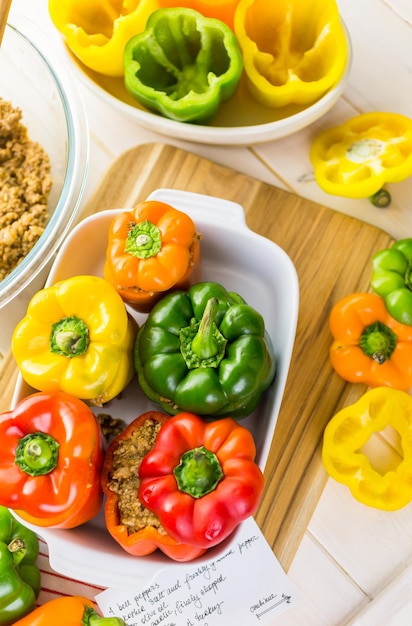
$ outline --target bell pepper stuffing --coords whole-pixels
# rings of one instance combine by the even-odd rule
[[[265,0],[240,0],[235,12],[234,23],[234,30],[242,50],[245,72],[250,93],[257,100],[268,107],[281,107],[291,104],[309,104],[315,102],[339,81],[343,74],[347,63],[348,51],[345,33],[341,22],[337,5],[333,0],[284,0],[273,2]]]
[[[2,584],[0,606],[0,626],[9,626],[18,623],[18,620],[34,610],[40,590],[41,577],[39,568],[36,564],[39,552],[39,543],[36,534],[17,520],[6,507],[0,505],[0,554],[2,569],[1,578]]]
[[[263,491],[264,481],[263,475],[255,460],[256,448],[251,432],[231,418],[209,422],[194,414],[182,412],[165,422],[159,432],[152,449],[142,460],[139,470],[140,484],[138,494],[140,499],[149,510],[156,514],[165,530],[178,541],[207,549],[216,545],[228,537],[240,522],[256,512]]]
[[[48,0],[48,7],[52,22],[65,39],[68,46],[75,56],[87,67],[99,73],[110,76],[123,76],[123,53],[126,42],[137,33],[142,32],[145,28],[149,15],[158,8],[158,0],[126,0],[122,2],[118,0],[89,0],[85,2],[81,0]]]
[[[149,109],[173,120],[183,122],[204,123],[210,121],[216,114],[222,102],[232,97],[237,89],[243,70],[242,55],[234,33],[225,23],[215,19],[205,17],[200,13],[190,8],[166,8],[157,10],[150,15],[144,32],[137,34],[127,42],[124,52],[124,79],[126,88],[134,98]]]
[[[408,393],[395,389],[379,387],[368,391],[355,403],[344,408],[332,417],[325,429],[322,452],[322,458],[326,471],[332,478],[348,487],[355,498],[363,504],[387,511],[395,511],[412,502],[412,398]],[[382,430],[390,425],[400,436],[403,454],[403,458],[399,464],[382,475],[372,465],[372,460],[361,450],[372,435]]]
[[[24,380],[36,390],[53,391],[60,390],[97,406],[104,404],[120,393],[134,376],[133,349],[136,332],[136,323],[128,314],[124,303],[114,287],[105,280],[96,276],[76,276],[59,282],[53,286],[42,289],[35,294],[29,303],[25,317],[17,324],[12,336],[12,352]]]
[[[310,149],[310,158],[314,168],[315,179],[320,187],[329,194],[352,198],[368,198],[379,192],[385,184],[402,181],[412,175],[412,120],[402,114],[379,112],[360,114],[339,126],[324,131],[315,138]],[[382,206],[388,205],[386,200]]]
[[[138,490],[140,485],[139,470],[143,458],[151,451],[161,428],[170,417],[158,411],[148,411],[135,418],[111,443],[106,452],[101,478],[103,489],[106,497],[104,511],[107,530],[123,550],[134,556],[145,556],[159,550],[175,561],[190,561],[202,555],[205,549],[178,541],[167,533],[157,516],[147,509],[138,497]]]
[[[138,204],[132,211],[124,211],[114,218],[109,227],[108,240],[104,270],[104,276],[117,290],[123,300],[137,310],[143,312],[148,312],[159,299],[170,289],[188,289],[191,283],[200,279],[201,261],[200,242],[201,236],[197,232],[193,220],[186,214],[163,202],[149,200]]]
[[[49,601],[38,607],[19,621],[15,622],[15,626],[98,626],[127,626],[123,619],[116,617],[102,617],[96,610],[92,601],[85,597],[79,596],[63,596]]]
[[[372,261],[373,271],[371,279],[371,285],[373,290],[385,300],[385,305],[391,316],[401,323],[412,326],[412,238],[407,238],[395,242],[390,248],[379,251],[373,256]]]
[[[354,383],[363,383],[371,387],[387,386],[406,391],[412,387],[412,327],[402,324],[393,318],[386,309],[384,300],[376,294],[366,293],[355,293],[345,297],[335,304],[331,311],[329,320],[333,341],[330,350],[331,363],[337,374],[347,381]]]
[[[194,284],[186,291],[175,291],[162,298],[152,309],[138,333],[135,346],[135,364],[140,387],[150,400],[157,403],[169,414],[187,411],[212,417],[244,417],[256,409],[262,394],[273,381],[276,369],[273,348],[262,317],[259,312],[245,302],[240,295],[228,291],[218,283],[209,281]]]
[[[15,511],[25,521],[38,526],[60,528],[73,528],[93,518],[100,510],[103,496],[100,484],[100,476],[103,460],[103,440],[97,420],[89,407],[82,401],[60,391],[34,393],[22,399],[15,408],[0,415],[0,437],[2,444],[2,461],[0,467],[0,503]]]

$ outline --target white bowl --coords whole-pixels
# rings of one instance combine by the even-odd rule
[[[7,23],[0,51],[0,96],[22,110],[22,122],[27,128],[30,139],[38,142],[49,155],[53,183],[48,205],[50,217],[44,232],[33,248],[15,269],[0,282],[0,310],[11,302],[28,287],[46,266],[63,240],[75,217],[83,191],[87,170],[89,139],[85,112],[75,83],[59,54],[44,51],[47,36],[22,16],[16,16],[12,25]]]
[[[294,265],[286,253],[270,240],[251,231],[246,225],[243,208],[236,203],[194,193],[165,189],[153,193],[149,198],[166,202],[191,216],[202,236],[202,280],[216,280],[228,289],[237,292],[262,314],[274,347],[277,369],[274,382],[265,393],[257,410],[241,422],[252,430],[257,448],[257,461],[263,470],[267,460],[282,400],[295,338],[299,298],[298,280]],[[57,530],[30,526],[48,542],[51,567],[62,574],[105,587],[127,587],[132,579],[134,585],[146,583],[161,567],[175,563],[158,551],[148,557],[134,557],[126,553],[111,537],[106,530],[102,511],[96,518],[77,528],[70,530]],[[102,275],[109,223],[121,209],[113,209],[92,215],[81,222],[73,229],[58,254],[46,284],[51,284],[82,273]],[[122,418],[127,424],[146,410],[160,409],[144,396],[135,379],[123,393],[104,407],[103,412]],[[19,377],[11,406],[34,391]],[[138,322],[142,322],[146,316],[134,314]],[[204,558],[211,557],[208,551]]]
[[[102,75],[87,68],[63,45],[67,56],[71,61],[77,76],[94,94],[126,116],[143,127],[169,137],[206,144],[231,145],[248,145],[276,140],[292,134],[306,127],[328,112],[340,97],[348,81],[352,60],[352,49],[349,33],[344,25],[348,50],[345,70],[339,82],[317,101],[310,105],[292,105],[276,109],[263,106],[253,99],[247,89],[245,76],[243,75],[237,93],[228,101],[222,104],[215,119],[208,125],[191,124],[174,121],[150,111],[133,99],[124,86],[123,77],[115,78]]]

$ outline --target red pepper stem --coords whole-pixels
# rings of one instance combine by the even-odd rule
[[[201,446],[187,451],[181,457],[179,465],[175,467],[173,472],[176,479],[179,490],[190,495],[195,498],[200,498],[215,490],[219,482],[224,476],[222,468],[217,455],[204,447],[205,446]]]
[[[116,617],[103,617],[98,614],[92,607],[86,606],[85,608],[81,624],[84,626],[127,626],[123,619]]]
[[[41,432],[33,432],[19,439],[15,454],[15,463],[22,471],[31,476],[38,476],[47,474],[53,471],[57,467],[59,445],[58,441],[48,434]]]
[[[376,321],[365,328],[360,338],[359,345],[365,355],[371,358],[379,364],[382,364],[390,358],[396,346],[397,340],[397,335],[387,326],[380,321]]]

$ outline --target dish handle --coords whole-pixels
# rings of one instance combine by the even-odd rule
[[[221,198],[189,191],[165,188],[161,188],[152,192],[147,199],[161,201],[167,203],[189,215],[196,224],[196,219],[201,217],[202,221],[221,226],[228,227],[232,229],[248,229],[246,222],[244,209],[241,205],[235,202]]]

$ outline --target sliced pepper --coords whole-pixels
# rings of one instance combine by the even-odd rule
[[[408,178],[412,173],[412,120],[402,114],[379,112],[357,115],[341,125],[324,131],[315,138],[310,149],[310,158],[314,168],[315,179],[321,188],[329,194],[353,198],[365,198],[370,197],[381,189],[385,183],[398,182]]]
[[[141,388],[150,400],[158,403],[169,414],[187,411],[201,415],[242,417],[250,414],[257,406],[263,392],[271,383],[275,374],[275,360],[272,345],[261,314],[236,294],[228,291],[217,282],[202,282],[194,285],[187,291],[178,291],[168,294],[157,303],[149,314],[138,335],[135,346],[135,364]]]
[[[39,392],[30,395],[21,400],[14,409],[0,415],[0,437],[2,448],[0,467],[0,503],[14,510],[23,520],[42,527],[73,528],[91,519],[99,512],[102,502],[102,491],[100,485],[100,473],[103,461],[103,441],[98,423],[91,409],[82,401],[59,391],[49,393]]]
[[[114,287],[105,280],[96,276],[75,276],[38,291],[30,301],[25,316],[16,327],[12,336],[12,352],[24,380],[35,389],[42,391],[60,390],[98,406],[109,401],[121,392],[134,376],[133,348],[136,332],[136,323],[128,314],[124,303]]]
[[[157,517],[150,514],[138,497],[138,487],[140,483],[138,473],[142,457],[150,451],[157,436],[156,427],[162,427],[170,417],[156,411],[148,411],[137,417],[110,443],[106,453],[101,477],[102,485],[106,498],[104,508],[106,526],[109,533],[124,550],[134,556],[146,556],[158,549],[175,561],[190,561],[203,554],[204,550],[194,546],[177,541],[166,533]]]
[[[353,496],[359,501],[369,506],[388,511],[397,510],[412,502],[412,399],[407,392],[388,388],[376,388],[366,392],[357,402],[343,409],[332,417],[325,429],[322,453],[322,460],[328,474],[337,481],[348,486]],[[374,433],[384,430],[389,425],[400,435],[403,457],[398,466],[382,474],[372,467],[371,461],[362,449]]]
[[[139,497],[146,507],[157,515],[166,531],[177,540],[204,548],[209,548],[218,544],[231,534],[239,523],[256,512],[264,487],[263,473],[255,462],[256,448],[251,432],[231,418],[209,422],[191,413],[183,412],[174,416],[163,425],[152,449],[143,459],[139,471],[140,480]]]
[[[173,288],[178,289],[186,289],[194,282],[200,280],[201,255],[200,250],[200,238],[193,221],[188,215],[163,202],[149,200],[138,204],[132,211],[124,211],[114,218],[109,227],[104,276],[117,290],[123,300],[140,312],[148,312],[165,293]]]
[[[356,293],[347,296],[334,305],[330,315],[330,327],[333,338],[330,353],[331,364],[337,373],[346,381],[363,383],[371,387],[386,386],[406,390],[412,387],[412,327],[401,324],[388,313],[383,299],[376,294],[364,293]]]
[[[222,21],[204,17],[195,10],[187,8],[164,8],[156,11],[150,15],[145,31],[131,38],[125,47],[124,58],[125,86],[132,96],[146,107],[176,121],[204,123],[210,121],[216,114],[222,102],[233,96],[238,86],[243,68],[242,55],[235,36],[231,29]]]
[[[92,601],[85,597],[79,596],[64,596],[49,601],[37,608],[25,617],[15,623],[15,626],[127,626],[123,619],[116,617],[102,617],[96,610]]]
[[[397,321],[410,326],[412,325],[412,238],[398,240],[390,248],[382,250],[375,254],[372,259],[373,271],[371,282],[372,289],[379,295],[384,298],[386,306],[389,312]]]
[[[15,624],[17,620],[33,610],[40,591],[41,574],[36,562],[39,552],[39,544],[36,534],[19,522],[6,507],[0,505],[0,550],[1,568],[0,601],[0,626],[7,626]]]
[[[348,48],[345,33],[341,22],[337,5],[334,0],[278,0],[272,3],[265,0],[240,0],[234,17],[234,30],[242,50],[245,70],[249,91],[256,100],[269,107],[283,107],[290,104],[311,104],[322,96],[340,80],[346,67],[348,56]]]
[[[149,15],[158,8],[158,0],[86,0],[49,0],[48,5],[49,12],[52,22],[65,39],[68,46],[75,56],[87,67],[101,74],[111,76],[123,76],[123,51],[128,40],[137,33],[142,32],[145,28]]]
[[[188,7],[196,10],[206,17],[215,18],[224,22],[233,29],[234,18],[235,10],[240,0],[159,0],[159,4],[161,8],[166,7]]]

